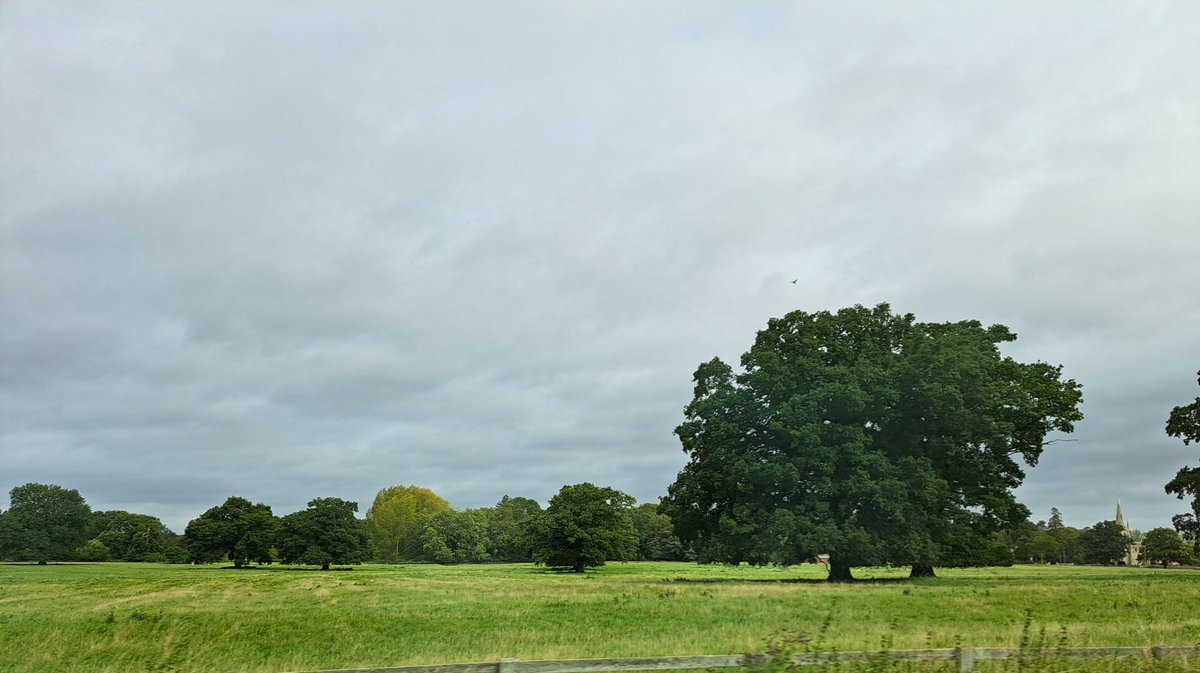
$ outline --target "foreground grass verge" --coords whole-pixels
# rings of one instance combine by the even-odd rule
[[[1030,567],[941,571],[937,580],[906,581],[902,570],[860,570],[855,574],[870,581],[848,586],[823,584],[821,568],[762,569],[663,563],[613,564],[583,576],[553,573],[531,566],[362,566],[348,572],[319,572],[276,567],[241,572],[219,568],[130,564],[0,566],[0,671],[107,673],[153,671],[258,673],[464,661],[717,654],[762,651],[769,640],[785,632],[819,640],[829,650],[906,649],[969,646],[1020,646],[1023,633],[1073,646],[1192,645],[1200,642],[1200,572],[1114,568]]]

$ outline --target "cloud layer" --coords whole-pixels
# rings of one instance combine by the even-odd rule
[[[1170,407],[1195,398],[1200,355],[1200,80],[1200,9],[1188,2],[1133,6],[879,5],[590,4],[584,7],[480,3],[15,3],[0,11],[0,489],[38,480],[78,488],[95,508],[145,511],[176,527],[233,493],[292,512],[312,497],[334,495],[369,505],[377,489],[396,484],[426,485],[460,507],[491,505],[506,493],[545,500],[564,484],[593,480],[654,501],[685,461],[672,432],[690,395],[692,370],[716,354],[734,363],[771,316],[885,301],[924,320],[976,319],[1007,324],[1020,335],[1011,355],[1059,363],[1084,385],[1086,417],[1072,442],[1052,446],[1019,493],[1040,519],[1055,505],[1074,526],[1111,518],[1118,497],[1136,527],[1162,526],[1184,506],[1161,491],[1175,471],[1198,455],[1161,431]]]

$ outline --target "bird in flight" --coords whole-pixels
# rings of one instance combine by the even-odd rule
[[[791,281],[792,284],[796,284],[798,281],[798,279],[795,279]]]

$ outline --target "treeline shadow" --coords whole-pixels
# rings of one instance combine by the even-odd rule
[[[720,584],[803,584],[820,585],[839,584],[872,585],[908,584],[919,582],[926,578],[871,578],[855,579],[849,582],[831,582],[826,579],[814,578],[702,578],[676,577],[674,578],[664,578],[662,582],[671,583]]]
[[[283,572],[320,572],[324,573],[335,572],[346,572],[353,571],[354,567],[333,567],[326,569],[308,566],[303,567],[283,565],[241,566],[220,566],[216,568],[205,568],[211,570],[244,571]]]

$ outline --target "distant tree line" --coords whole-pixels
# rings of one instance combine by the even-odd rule
[[[1016,560],[1023,563],[1120,564],[1127,558],[1131,543],[1140,541],[1140,532],[1134,531],[1132,538],[1126,536],[1122,527],[1115,520],[1101,521],[1090,527],[1081,529],[1065,526],[1060,511],[1052,507],[1049,519],[1032,523],[1027,520],[1005,534]]]
[[[1109,565],[1126,563],[1132,545],[1140,545],[1139,559],[1152,564],[1167,565],[1171,563],[1192,564],[1198,562],[1189,545],[1176,531],[1166,528],[1156,528],[1144,533],[1138,530],[1131,530],[1128,535],[1115,520],[1101,521],[1088,528],[1075,528],[1064,525],[1061,513],[1057,508],[1051,508],[1049,519],[1032,523],[1028,521],[1004,533],[1006,544],[1012,549],[1014,557],[1018,563],[1081,564]]]
[[[183,536],[175,534],[153,516],[122,511],[92,511],[77,490],[32,483],[11,490],[11,508],[0,514],[0,560],[42,562],[57,560],[193,563],[229,562],[236,566],[277,563],[318,565],[351,564],[365,561],[444,564],[533,562],[577,572],[612,561],[647,560],[695,560],[695,555],[674,533],[672,522],[654,503],[636,505],[631,495],[586,483],[563,487],[545,510],[533,499],[506,496],[491,508],[456,510],[429,489],[399,485],[380,490],[364,521],[355,516],[358,504],[335,498],[314,498],[305,510],[277,518],[269,506],[234,496],[190,521]],[[1102,521],[1083,529],[1065,526],[1059,509],[1052,508],[1048,521],[1026,522],[992,535],[986,542],[944,557],[947,567],[996,566],[1024,563],[1119,564],[1126,559],[1131,543],[1141,543],[1141,558],[1160,564],[1197,562],[1189,542],[1167,527],[1127,536],[1116,521]]]
[[[51,485],[30,483],[11,489],[10,494],[10,509],[0,513],[0,559],[15,561],[35,561],[43,564],[51,560],[185,562],[189,557],[180,537],[164,526],[158,518],[149,515],[119,511],[93,511],[77,490]]]
[[[531,498],[505,496],[492,508],[456,510],[429,489],[400,485],[380,490],[364,520],[356,517],[357,503],[336,498],[314,498],[306,509],[278,518],[268,505],[233,496],[190,521],[181,537],[152,516],[121,511],[92,511],[77,490],[32,483],[12,489],[10,510],[0,513],[0,560],[46,562],[51,560],[114,561],[185,563],[231,562],[235,567],[275,563],[329,566],[367,561],[452,564],[530,562],[577,571],[615,560],[685,560],[690,556],[673,532],[670,519],[657,511],[658,504],[635,505],[634,498],[619,491],[586,483],[563,487],[545,510]]]
[[[591,534],[591,545],[607,551],[579,550],[593,561],[616,560],[685,560],[688,555],[674,533],[670,519],[658,511],[658,504],[649,503],[636,506],[632,497],[618,491],[585,483],[562,488],[544,511],[538,502],[529,498],[505,496],[492,508],[454,510],[449,503],[428,489],[412,486],[395,486],[380,490],[366,516],[372,559],[383,562],[476,563],[489,562],[540,562],[553,567],[571,566],[549,551],[556,547],[555,536],[565,537],[564,526],[573,525],[579,539]]]

